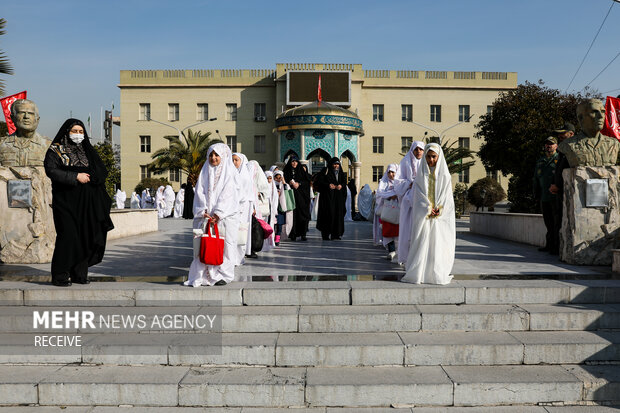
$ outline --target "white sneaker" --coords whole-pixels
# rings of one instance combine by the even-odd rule
[[[386,258],[387,260],[392,261],[394,258],[396,254],[396,252],[392,252],[388,253],[388,254]]]

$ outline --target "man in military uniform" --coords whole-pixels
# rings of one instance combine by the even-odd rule
[[[559,234],[561,229],[563,212],[563,176],[562,174],[565,169],[570,167],[567,159],[562,152],[558,150],[558,158],[554,176],[552,183],[549,189],[551,193],[556,195],[555,224],[555,231],[554,236],[559,247]],[[552,131],[553,135],[557,138],[559,145],[567,139],[573,137],[575,133],[575,129],[574,125],[566,121],[563,125],[557,128]]]
[[[558,213],[557,208],[556,195],[551,193],[549,189],[553,181],[558,160],[557,145],[557,139],[554,137],[548,137],[544,143],[544,155],[537,160],[534,175],[534,180],[533,184],[534,190],[534,197],[539,200],[545,225],[547,230],[546,237],[546,245],[538,250],[541,251],[548,251],[552,254],[558,254],[559,248],[559,244],[557,227],[557,217]]]
[[[37,107],[35,103],[26,99],[20,99],[15,101],[11,107],[11,118],[15,125],[16,131],[11,135],[0,137],[0,166],[8,167],[11,166],[43,166],[43,162],[48,148],[51,142],[47,139],[36,132],[39,122],[39,116]]]

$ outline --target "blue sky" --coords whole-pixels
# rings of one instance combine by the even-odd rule
[[[8,22],[6,35],[0,37],[0,46],[12,63],[16,74],[4,77],[7,95],[27,89],[30,98],[37,102],[41,115],[40,132],[52,138],[69,114],[84,120],[92,113],[94,137],[98,137],[100,107],[115,103],[117,115],[119,107],[119,71],[127,69],[180,69],[275,68],[276,63],[298,62],[325,63],[362,63],[365,69],[518,71],[519,82],[544,80],[548,86],[565,90],[611,5],[613,0],[548,0],[392,1],[340,0],[304,2],[294,1],[178,1],[142,0],[108,1],[32,0],[27,2],[5,1],[0,13]],[[616,31],[620,24],[620,3],[616,3],[571,89],[579,90],[591,81],[620,50]],[[600,91],[620,95],[620,57],[591,86]],[[119,131],[113,132],[118,142]]]

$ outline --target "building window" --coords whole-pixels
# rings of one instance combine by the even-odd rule
[[[460,148],[464,148],[469,149],[470,147],[470,138],[468,137],[460,137],[458,140],[458,144]]]
[[[171,121],[178,121],[179,119],[179,104],[177,103],[169,103],[168,106],[168,120]]]
[[[373,142],[373,153],[384,153],[384,137],[382,136],[375,136],[372,138]]]
[[[430,121],[433,122],[441,122],[441,105],[431,105],[430,108]]]
[[[149,136],[140,136],[140,152],[146,153],[150,153],[151,151],[151,137]]]
[[[228,135],[230,136],[226,136],[226,144],[228,145],[232,152],[237,152],[237,136],[233,135]]]
[[[255,103],[254,106],[254,115],[255,121],[263,122],[266,121],[266,104],[264,103]]]
[[[459,171],[459,182],[464,183],[469,183],[469,167],[465,167],[460,173]]]
[[[375,104],[377,105],[373,105],[373,121],[384,121],[384,105],[382,104]]]
[[[493,106],[491,105],[487,105],[487,115],[491,115],[493,111]]]
[[[147,121],[150,120],[150,104],[148,103],[140,103],[139,106],[139,120]]]
[[[411,122],[412,122],[412,105],[401,105],[402,111],[402,121]]]
[[[409,151],[413,142],[413,138],[411,137],[401,137],[401,151],[405,153]]]
[[[237,104],[226,104],[226,120],[231,121],[236,121],[237,119]]]
[[[384,167],[382,166],[372,166],[373,172],[373,182],[379,182],[381,179],[384,173]]]
[[[492,179],[498,182],[499,182],[498,175],[498,171],[496,170],[486,170],[486,173],[487,177]]]
[[[208,110],[208,104],[204,103],[201,103],[197,104],[197,115],[196,120],[201,121],[205,121],[209,119]]]
[[[265,135],[255,135],[254,138],[254,152],[257,153],[265,153],[266,151],[266,139]]]
[[[469,122],[470,114],[470,106],[468,105],[459,105],[459,122]]]
[[[147,165],[141,165],[140,168],[140,179],[150,178],[151,177],[151,173],[149,170]]]
[[[169,178],[171,182],[180,182],[181,180],[181,173],[180,169],[176,168],[177,169],[171,169],[169,172]]]

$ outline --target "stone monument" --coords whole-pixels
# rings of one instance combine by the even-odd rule
[[[616,166],[620,143],[614,138],[608,137],[599,133],[604,125],[605,108],[598,99],[590,99],[577,106],[577,114],[582,130],[579,134],[562,142],[558,149],[567,157],[570,167],[563,171],[564,182],[563,217],[560,239],[560,258],[569,264],[592,265],[612,265],[612,250],[620,247],[620,167]]]
[[[11,108],[11,117],[17,129],[12,135],[0,137],[0,220],[0,263],[45,263],[51,261],[56,236],[51,205],[52,201],[51,182],[44,172],[43,164],[46,152],[51,142],[36,132],[40,120],[36,104],[30,100],[22,99],[14,102]]]

